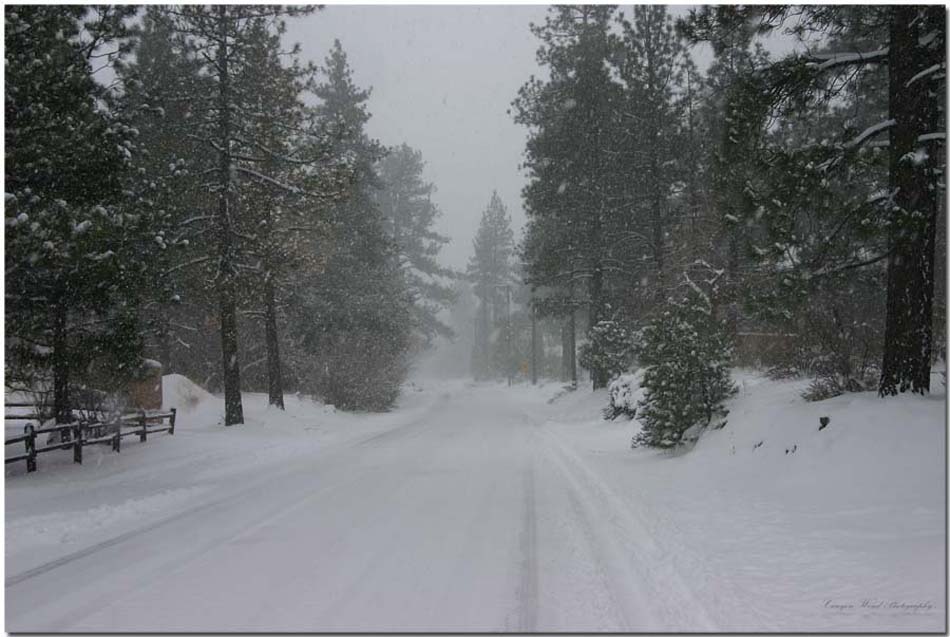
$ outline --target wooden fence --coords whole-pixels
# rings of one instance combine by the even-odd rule
[[[80,420],[70,423],[36,427],[32,424],[25,425],[23,434],[5,439],[5,445],[24,444],[24,453],[5,458],[5,464],[25,461],[28,473],[37,470],[37,456],[42,453],[63,449],[72,449],[74,462],[81,464],[83,459],[83,448],[90,445],[109,444],[114,452],[121,452],[121,438],[128,436],[137,436],[141,442],[146,442],[149,435],[167,431],[170,435],[174,435],[176,416],[176,409],[172,408],[166,413],[148,413],[144,411],[123,414],[112,421]],[[59,433],[60,441],[37,447],[37,437],[46,434]],[[40,420],[39,414],[5,414],[5,420]],[[30,403],[7,403],[5,407],[36,407]]]

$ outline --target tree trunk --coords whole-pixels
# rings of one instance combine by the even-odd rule
[[[481,301],[478,322],[479,329],[478,331],[477,348],[479,355],[479,359],[477,363],[477,373],[479,379],[485,379],[490,377],[494,374],[493,367],[493,362],[491,352],[490,337],[492,324],[490,314],[491,310],[487,298]]]
[[[943,59],[942,35],[945,28],[945,18],[942,7],[936,7],[929,20],[923,15],[932,9],[905,5],[892,8],[890,32],[889,69],[889,92],[890,114],[895,123],[890,132],[890,188],[893,195],[888,241],[889,254],[887,262],[887,301],[884,348],[879,392],[882,397],[908,391],[922,394],[929,391],[931,366],[935,236],[938,205],[937,175],[942,151],[937,141],[919,141],[920,136],[939,131],[938,92],[925,79],[909,90],[909,83],[917,74]],[[939,24],[938,46],[921,46],[920,41]]]
[[[162,314],[160,319],[161,323],[161,334],[159,340],[159,346],[161,361],[163,368],[163,374],[170,374],[175,372],[171,363],[171,331],[169,318],[167,309]]]
[[[217,59],[219,76],[218,113],[219,171],[218,216],[218,226],[220,258],[218,278],[224,389],[225,395],[225,426],[244,423],[241,391],[237,325],[236,316],[234,249],[230,218],[232,158],[230,152],[231,133],[230,94],[230,84],[227,43],[228,31],[227,6],[217,5],[219,40]]]
[[[599,264],[596,264],[591,278],[590,307],[590,328],[596,326],[604,317],[603,284],[603,272]],[[607,371],[595,366],[590,372],[593,389],[596,390],[607,386],[608,379]]]
[[[727,279],[725,287],[726,316],[725,320],[726,330],[732,342],[736,343],[738,338],[739,298],[740,275],[739,270],[739,241],[740,243],[738,224],[734,224],[729,233],[728,240],[727,271]]]
[[[569,343],[570,369],[570,377],[572,385],[575,389],[577,386],[577,371],[576,348],[576,334],[575,311],[572,307],[570,315],[568,333]]]
[[[571,342],[570,335],[570,323],[569,319],[565,318],[561,326],[561,380],[566,383],[571,377],[571,367],[570,354]]]
[[[53,413],[57,424],[72,422],[72,414],[69,403],[70,370],[69,365],[67,324],[68,314],[68,307],[63,301],[59,301],[54,304],[54,320],[52,361],[53,383]]]
[[[662,307],[665,301],[665,253],[663,219],[663,197],[658,188],[654,190],[652,234],[654,261],[656,270],[654,283],[655,287],[654,299],[657,307]],[[654,169],[654,178],[658,184],[660,177],[658,169]]]
[[[529,304],[529,310],[531,314],[531,380],[533,385],[537,385],[538,375],[538,350],[539,346],[538,342],[540,334],[537,329],[537,313],[534,307]]]
[[[265,330],[268,382],[269,404],[284,409],[281,364],[279,348],[275,292],[273,283],[269,277],[264,286],[265,302]]]

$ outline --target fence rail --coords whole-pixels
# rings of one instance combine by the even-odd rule
[[[136,412],[123,414],[113,421],[79,420],[75,422],[38,427],[28,423],[24,428],[24,434],[5,439],[5,446],[23,443],[25,453],[5,458],[5,464],[26,461],[27,472],[37,471],[37,454],[64,449],[73,449],[74,463],[82,464],[84,447],[97,444],[109,444],[115,452],[121,452],[121,438],[133,435],[138,436],[140,442],[146,442],[150,433],[158,433],[167,431],[170,435],[174,435],[177,410],[173,408],[166,412],[158,413]],[[60,441],[38,447],[36,443],[37,436],[60,432]],[[13,415],[5,414],[5,420],[41,420],[38,414],[23,414]],[[26,403],[7,403],[5,407],[35,407],[35,405]]]

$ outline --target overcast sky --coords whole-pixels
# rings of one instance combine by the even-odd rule
[[[322,63],[335,37],[340,39],[359,85],[374,89],[368,105],[372,115],[368,132],[387,146],[405,142],[421,151],[427,162],[425,178],[436,185],[435,201],[443,212],[437,228],[452,239],[443,251],[444,264],[463,269],[471,253],[471,244],[481,213],[495,188],[511,212],[517,239],[525,222],[519,195],[525,178],[519,169],[526,136],[525,129],[515,124],[506,112],[521,85],[539,69],[534,58],[539,43],[529,31],[530,22],[543,23],[547,7],[540,5],[518,6],[355,6],[331,5],[308,18],[289,20],[288,41],[301,43],[303,57]],[[685,7],[670,7],[674,15],[684,14]],[[700,58],[709,57],[707,52],[699,51]]]

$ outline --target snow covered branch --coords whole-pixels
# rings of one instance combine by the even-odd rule
[[[859,146],[868,139],[878,134],[891,128],[896,125],[896,120],[892,118],[868,127],[853,139],[843,144],[843,148],[850,150]]]
[[[946,132],[935,132],[933,133],[929,133],[919,136],[917,140],[919,142],[938,141],[942,141],[946,139]]]
[[[209,261],[212,257],[200,257],[177,265],[170,268],[164,273],[170,274],[176,271],[189,267],[203,263]]]
[[[927,76],[932,74],[945,68],[945,64],[941,62],[933,65],[921,71],[908,80],[905,84],[905,87],[908,87],[915,82]]]
[[[240,172],[241,172],[258,180],[275,186],[293,194],[307,194],[296,186],[289,185],[279,181],[261,173],[245,167],[239,166],[235,168]]]
[[[885,62],[889,52],[889,47],[883,48],[869,52],[855,52],[824,54],[814,54],[810,57],[823,61],[820,62],[811,62],[807,65],[820,72],[836,67],[859,64],[876,63]]]

